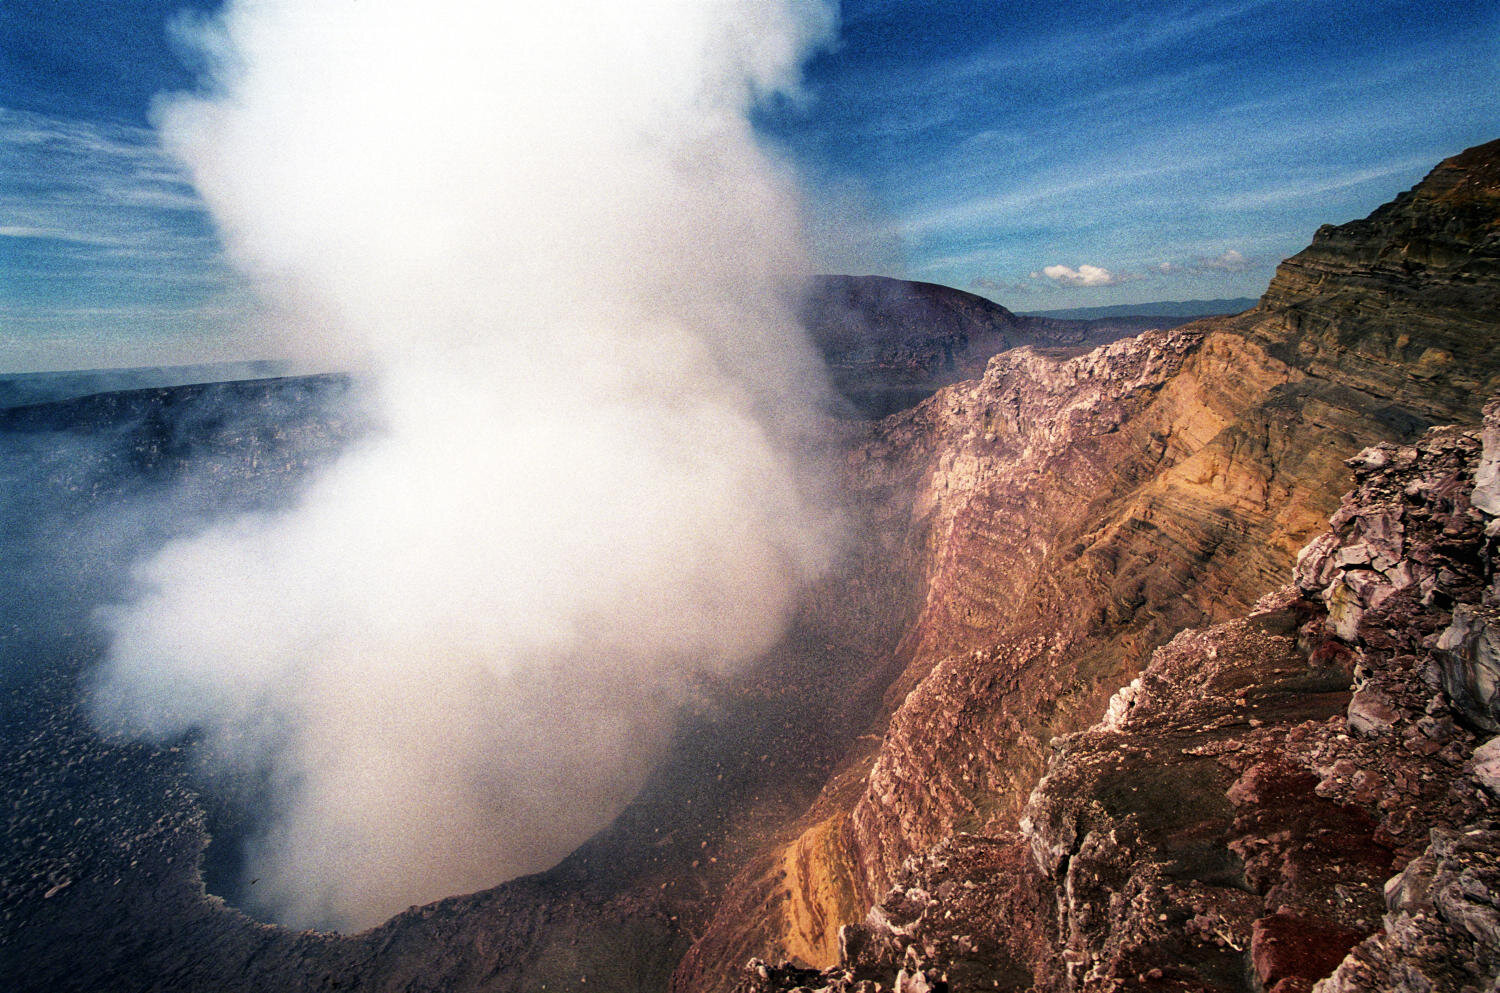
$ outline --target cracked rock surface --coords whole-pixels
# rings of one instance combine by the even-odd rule
[[[918,988],[1057,990],[1338,991],[1488,990],[1500,981],[1500,811],[1495,800],[1500,748],[1488,695],[1490,612],[1500,598],[1496,516],[1472,504],[1476,469],[1494,456],[1500,401],[1487,405],[1484,431],[1436,428],[1409,446],[1373,446],[1349,461],[1359,484],[1344,498],[1327,531],[1300,555],[1293,584],[1262,599],[1245,618],[1181,634],[1155,653],[1144,674],[1117,693],[1101,721],[1085,731],[1053,740],[1045,774],[1030,797],[1017,835],[956,836],[907,861],[887,897],[842,937],[840,965],[823,973],[749,972],[746,990]]]

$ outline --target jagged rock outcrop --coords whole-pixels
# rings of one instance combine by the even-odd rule
[[[843,932],[840,966],[821,974],[782,975],[751,968],[745,990],[906,988],[1255,991],[1335,993],[1491,989],[1500,981],[1500,824],[1489,715],[1465,689],[1483,681],[1484,659],[1452,652],[1454,624],[1468,627],[1500,601],[1500,518],[1472,505],[1475,473],[1498,449],[1474,431],[1440,427],[1411,445],[1373,446],[1349,461],[1360,481],[1331,520],[1332,528],[1305,548],[1291,586],[1264,598],[1246,618],[1179,635],[1154,654],[1146,672],[1118,692],[1093,728],[1052,741],[1050,759],[1015,835],[954,836],[905,862],[895,885],[862,923]],[[1486,410],[1485,439],[1500,425],[1500,401]]]
[[[1500,291],[1493,234],[1500,207],[1500,141],[1446,161],[1421,185],[1366,221],[1322,231],[1312,248],[1284,264],[1259,307],[1241,316],[1199,322],[1175,333],[1183,348],[1156,380],[1135,392],[1097,391],[1078,358],[1025,350],[996,356],[982,380],[948,388],[916,409],[885,421],[854,460],[855,484],[874,479],[912,499],[907,543],[923,586],[922,608],[899,648],[905,669],[886,698],[890,719],[875,730],[881,745],[852,754],[798,837],[750,867],[731,885],[716,920],[676,973],[677,989],[720,989],[743,958],[797,956],[812,965],[830,964],[833,946],[805,938],[813,926],[853,922],[847,911],[878,902],[904,862],[956,832],[1012,830],[1046,760],[1046,741],[1089,727],[1114,693],[1142,671],[1152,651],[1184,628],[1229,620],[1282,583],[1299,549],[1321,530],[1348,478],[1344,460],[1372,442],[1410,443],[1435,421],[1477,421],[1482,387],[1500,386]],[[818,852],[838,861],[803,873],[824,885],[801,891],[770,870],[792,856],[805,862]],[[1356,709],[1364,720],[1385,721],[1381,701],[1366,694]],[[1455,649],[1476,657],[1491,649],[1455,629]],[[1115,344],[1115,362],[1160,338]]]
[[[851,458],[852,487],[885,485],[909,500],[908,544],[925,588],[921,612],[899,648],[906,667],[885,700],[893,712],[877,753],[855,757],[817,807],[821,815],[776,856],[752,865],[732,887],[714,925],[684,961],[677,980],[693,989],[760,948],[826,964],[834,925],[851,921],[883,891],[901,861],[955,830],[990,830],[1014,822],[1041,769],[1050,736],[1087,725],[1117,686],[1138,672],[1152,648],[1186,626],[1247,607],[1292,554],[1280,532],[1314,526],[1303,504],[1279,501],[1266,513],[1270,480],[1251,439],[1234,430],[1234,405],[1294,373],[1271,362],[1247,376],[1257,355],[1233,338],[1174,332],[1149,334],[1073,358],[1023,349],[996,358],[983,380],[946,390],[918,409],[885,422],[874,439]],[[813,892],[790,885],[776,867],[820,853],[840,859],[803,874],[826,883]],[[1294,437],[1297,412],[1279,413],[1278,434]],[[821,943],[803,937],[824,925]],[[1209,378],[1233,389],[1206,389]]]
[[[1422,183],[1359,221],[1320,228],[1309,248],[1282,263],[1247,328],[1250,337],[1264,344],[1273,355],[1322,379],[1388,399],[1392,409],[1444,424],[1500,389],[1500,356],[1493,346],[1496,315],[1495,287],[1500,273],[1500,142],[1489,142],[1443,161]]]

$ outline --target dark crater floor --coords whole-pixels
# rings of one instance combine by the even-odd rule
[[[241,844],[256,831],[259,812],[254,785],[206,779],[187,741],[156,747],[113,737],[93,726],[83,700],[107,644],[98,611],[128,596],[132,563],[214,519],[289,505],[319,470],[373,427],[348,379],[322,376],[126,391],[0,408],[0,718],[0,990],[384,990],[661,988],[739,866],[811,803],[838,757],[878,710],[882,680],[876,660],[886,658],[901,617],[850,624],[839,610],[813,611],[757,669],[732,685],[704,685],[697,706],[685,714],[667,759],[620,818],[551,871],[405,912],[358,936],[291,930],[253,920],[252,884],[241,872]]]

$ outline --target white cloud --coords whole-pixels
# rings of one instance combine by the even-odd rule
[[[1034,287],[1024,282],[1015,282],[999,280],[986,277],[979,277],[972,280],[970,287],[976,290],[1008,294],[1028,294],[1035,291]]]
[[[1071,286],[1084,287],[1104,287],[1117,285],[1139,277],[1129,273],[1116,273],[1102,267],[1087,264],[1083,264],[1075,268],[1059,264],[1044,267],[1041,271],[1041,275],[1058,283]],[[1033,278],[1037,278],[1038,274],[1032,273]]]

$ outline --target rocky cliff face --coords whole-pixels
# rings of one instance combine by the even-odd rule
[[[1500,142],[1490,142],[1444,161],[1420,184],[1362,220],[1319,229],[1310,248],[1281,264],[1260,305],[1243,324],[1249,337],[1265,345],[1276,356],[1321,378],[1390,401],[1385,416],[1419,416],[1439,423],[1476,415],[1475,404],[1500,388],[1500,360],[1494,347],[1495,285],[1500,276]]]
[[[998,839],[1019,828],[1021,813],[1048,760],[1048,742],[1091,726],[1115,692],[1143,670],[1153,650],[1187,627],[1230,620],[1283,583],[1298,550],[1322,529],[1348,479],[1344,460],[1371,442],[1410,442],[1435,420],[1476,421],[1483,387],[1498,385],[1500,314],[1494,231],[1500,212],[1500,142],[1445,161],[1422,185],[1362,222],[1321,231],[1313,247],[1284,264],[1259,308],[1238,317],[1203,321],[1168,335],[1144,335],[1080,357],[1024,349],[992,358],[983,379],[949,388],[915,410],[884,421],[850,462],[854,483],[881,480],[912,496],[907,535],[924,603],[898,649],[903,671],[886,697],[889,719],[876,727],[880,746],[850,758],[838,783],[807,816],[803,832],[732,884],[715,921],[677,971],[679,989],[721,988],[748,954],[827,966],[838,954],[832,928],[882,899],[909,861],[966,832]]]
[[[1500,774],[1495,646],[1500,614],[1500,520],[1492,510],[1500,448],[1499,400],[1488,408],[1484,432],[1437,428],[1410,445],[1377,445],[1350,460],[1360,485],[1344,498],[1327,531],[1304,549],[1295,570],[1296,583],[1264,598],[1242,619],[1180,634],[1154,654],[1145,672],[1118,691],[1093,727],[1051,741],[1046,767],[1014,832],[956,833],[906,861],[866,920],[842,932],[838,966],[821,973],[752,966],[741,989],[930,990],[940,985],[964,989],[1273,991],[1279,993],[1488,989],[1500,978]]]

